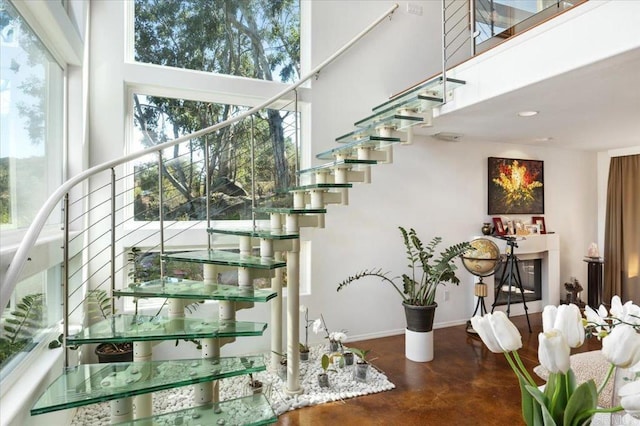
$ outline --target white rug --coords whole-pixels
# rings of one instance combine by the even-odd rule
[[[318,384],[317,375],[323,371],[320,362],[321,355],[327,352],[327,345],[320,345],[311,348],[309,361],[301,361],[301,376],[300,380],[304,393],[300,395],[289,396],[284,393],[284,383],[269,365],[270,357],[264,354],[267,365],[267,371],[254,374],[254,378],[272,386],[268,398],[277,415],[299,408],[386,391],[394,389],[395,385],[388,380],[385,374],[379,371],[372,365],[366,383],[358,382],[352,377],[354,366],[346,366],[342,368],[336,368],[334,372],[329,372],[330,388],[321,388]],[[191,385],[155,393],[153,400],[154,413],[158,414],[192,407],[193,393]],[[79,408],[72,422],[72,426],[97,425],[109,425],[110,409],[109,402]],[[220,400],[226,400],[245,396],[245,389],[248,382],[248,376],[244,375],[220,380]]]

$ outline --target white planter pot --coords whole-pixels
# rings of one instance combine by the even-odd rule
[[[433,331],[425,332],[416,332],[405,328],[405,355],[407,359],[417,362],[428,362],[433,360]]]

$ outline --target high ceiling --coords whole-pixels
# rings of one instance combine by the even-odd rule
[[[473,105],[453,111],[436,118],[433,127],[419,130],[418,134],[433,135],[440,132],[461,134],[463,139],[522,144],[533,144],[573,149],[600,151],[640,146],[640,48],[613,57],[557,76]],[[523,118],[518,116],[518,111],[539,111],[535,116]]]

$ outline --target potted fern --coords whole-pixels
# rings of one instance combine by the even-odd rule
[[[97,346],[94,352],[97,356],[100,363],[121,362],[129,362],[133,361],[133,342],[125,342],[121,343],[102,343]],[[100,317],[105,320],[109,319],[112,315],[111,307],[112,305],[112,298],[108,296],[107,292],[103,290],[91,290],[89,294],[89,313]]]
[[[407,330],[414,333],[427,333],[432,331],[435,312],[437,307],[436,298],[437,289],[442,285],[449,283],[458,285],[460,281],[455,272],[457,268],[453,261],[472,248],[468,242],[461,242],[448,247],[438,255],[436,255],[437,247],[442,241],[442,237],[435,237],[427,244],[423,243],[413,228],[407,229],[399,227],[403,240],[408,261],[409,272],[393,278],[381,269],[366,269],[342,281],[337,287],[337,291],[341,291],[350,284],[363,278],[370,277],[376,277],[393,286],[402,299],[407,325]]]

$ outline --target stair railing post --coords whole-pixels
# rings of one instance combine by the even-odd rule
[[[205,143],[204,147],[205,151],[204,157],[205,165],[205,193],[206,201],[205,206],[206,218],[206,222],[207,230],[211,227],[210,208],[211,199],[210,188],[210,177],[209,173],[210,169],[209,139],[208,135],[205,135]],[[212,234],[207,232],[207,245],[209,251],[212,247]]]
[[[297,173],[300,169],[299,143],[299,122],[298,117],[299,113],[298,104],[298,93],[297,88],[293,90],[294,94],[295,116],[294,118],[295,122],[295,133],[294,137],[295,145],[295,178],[296,186],[300,186],[300,175],[301,174]]]
[[[158,153],[158,194],[159,205],[158,209],[159,219],[160,252],[161,259],[160,260],[160,280],[164,279],[165,275],[165,266],[164,261],[162,258],[165,252],[164,247],[164,211],[163,206],[164,202],[163,197],[163,162],[162,149]]]
[[[446,53],[447,49],[446,42],[446,8],[447,10],[446,1],[448,0],[442,0],[442,25],[441,29],[442,33],[442,86],[442,99],[445,104],[447,100],[446,83],[446,72],[447,58]]]
[[[112,316],[115,315],[115,297],[113,297],[115,289],[115,280],[116,270],[115,266],[116,250],[116,199],[116,182],[115,169],[111,168],[111,221],[110,228],[111,226],[110,269],[110,285],[111,307],[111,312]]]
[[[70,221],[69,216],[69,193],[66,193],[63,200],[63,220],[64,226],[63,231],[64,235],[63,240],[62,286],[63,324],[63,341],[62,341],[64,356],[64,366],[68,368],[69,364],[68,349],[66,345],[67,337],[69,333],[69,250],[69,225]]]
[[[252,229],[256,231],[256,199],[255,176],[255,146],[254,123],[254,115],[251,115],[250,140],[250,155],[251,177],[251,211]]]

